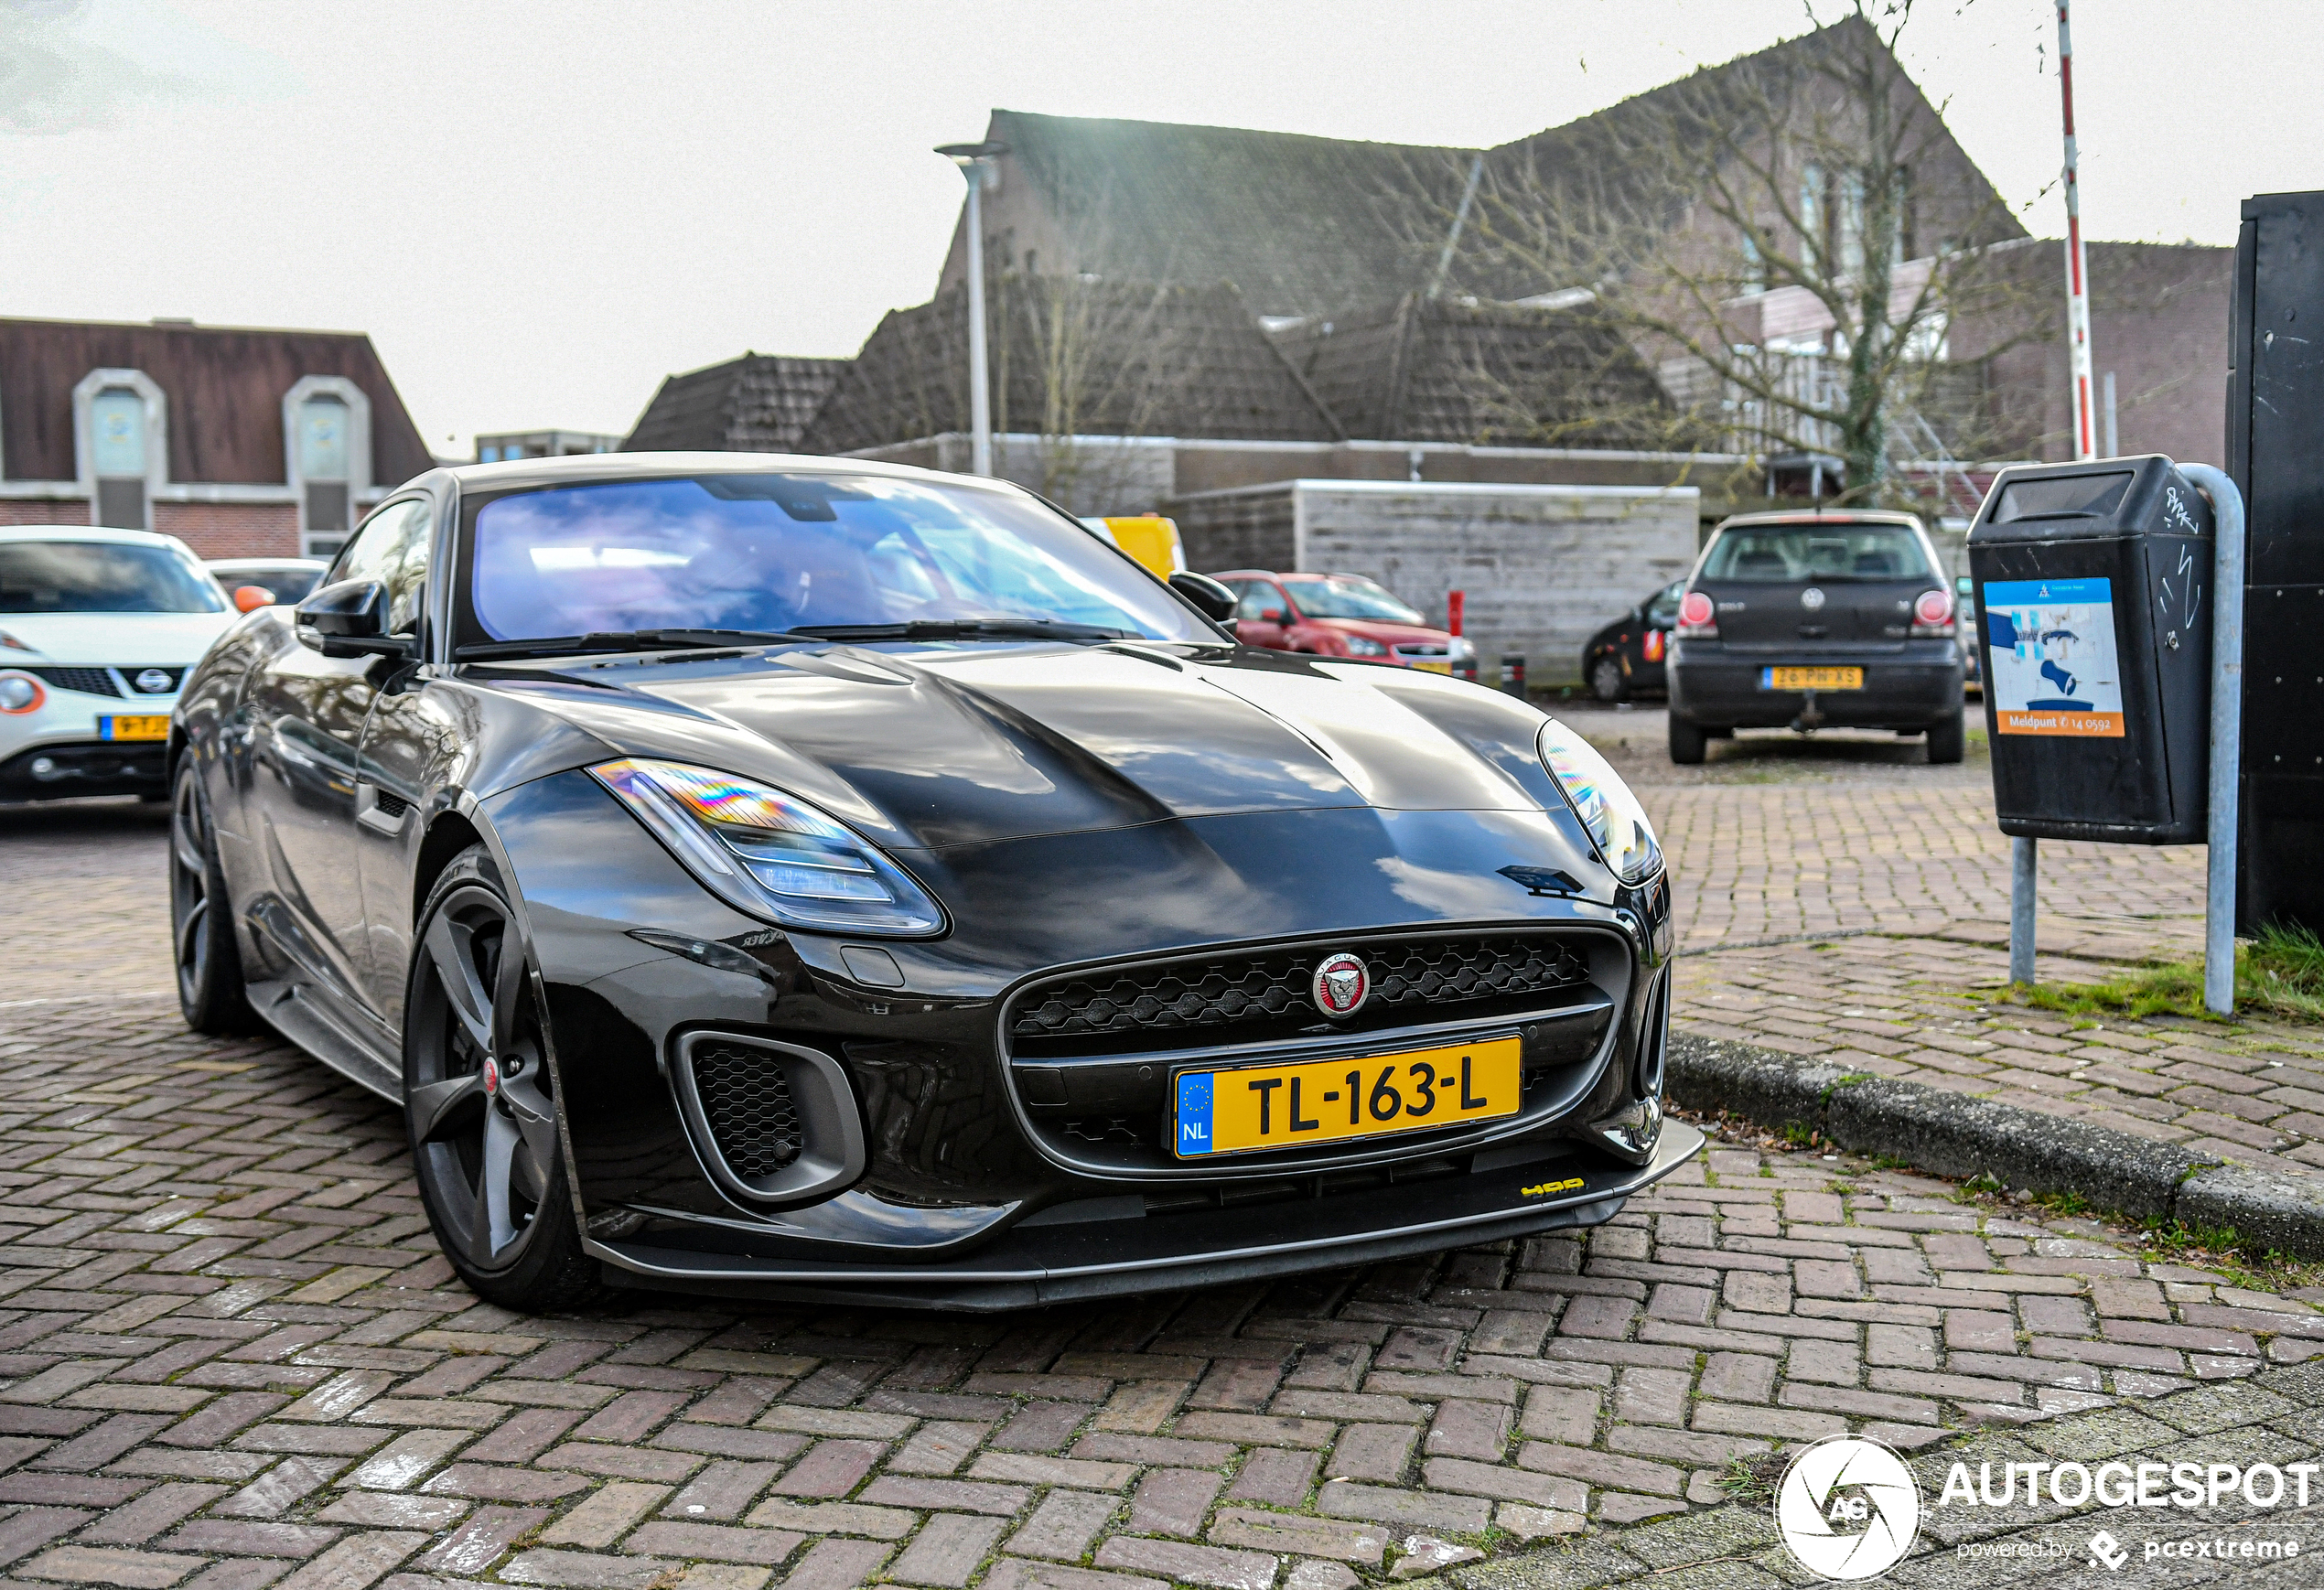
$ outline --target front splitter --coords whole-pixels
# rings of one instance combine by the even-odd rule
[[[768,1259],[696,1252],[645,1241],[584,1240],[614,1285],[780,1300],[842,1302],[959,1311],[987,1312],[1260,1279],[1376,1262],[1604,1222],[1631,1196],[1670,1175],[1703,1149],[1704,1136],[1683,1122],[1666,1121],[1650,1163],[1632,1167],[1584,1153],[1475,1173],[1457,1180],[1412,1184],[1330,1198],[1070,1224],[1020,1224],[973,1255],[947,1262],[911,1265]]]

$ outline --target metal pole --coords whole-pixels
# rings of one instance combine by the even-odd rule
[[[2037,841],[2029,837],[2013,837],[2011,854],[2012,876],[2009,976],[2013,983],[2033,984],[2035,979],[2036,916],[2038,867]]]
[[[2072,107],[2069,0],[2057,0],[2064,147],[2063,180],[2068,222],[2066,254],[2071,388],[2076,459],[2094,457],[2093,429],[2093,383],[2086,284],[2086,263],[2079,217],[2078,154]],[[2013,983],[2031,984],[2035,980],[2036,915],[2038,899],[2038,852],[2035,839],[2019,837],[2012,839],[2012,876],[2010,976]]]
[[[981,159],[963,163],[968,187],[966,216],[970,383],[973,473],[988,477],[994,474],[987,360],[981,205]]]
[[[2245,543],[2245,513],[2241,495],[2228,475],[2209,465],[2181,465],[2181,473],[2213,500],[2215,522],[2213,641],[2209,792],[2204,1004],[2213,1013],[2232,1015],[2234,1003],[2234,916],[2236,897]]]
[[[2077,459],[2095,457],[2093,431],[2093,369],[2087,295],[2086,261],[2079,214],[2078,153],[2073,114],[2069,0],[2058,0],[2057,7],[2064,140],[2063,183],[2067,211],[2066,254],[2071,389]]]

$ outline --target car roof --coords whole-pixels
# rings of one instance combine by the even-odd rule
[[[1877,523],[1896,525],[1921,531],[1925,528],[1918,515],[1893,510],[1845,509],[1828,511],[1791,510],[1765,511],[1736,515],[1720,521],[1714,533],[1730,527],[1751,527],[1766,525]]]
[[[67,541],[99,543],[145,545],[186,548],[178,538],[145,531],[82,525],[13,525],[0,528],[0,542],[32,541]]]

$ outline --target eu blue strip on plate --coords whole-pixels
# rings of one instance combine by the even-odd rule
[[[1177,1151],[1180,1155],[1205,1155],[1213,1152],[1212,1118],[1213,1078],[1210,1072],[1189,1072],[1181,1074],[1177,1080]]]

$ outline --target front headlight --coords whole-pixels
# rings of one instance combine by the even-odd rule
[[[1653,875],[1662,864],[1659,845],[1645,813],[1633,794],[1596,748],[1554,718],[1544,725],[1538,740],[1539,757],[1564,792],[1606,865],[1626,883],[1637,885]]]
[[[1465,637],[1453,637],[1450,642],[1449,654],[1454,661],[1460,661],[1474,659],[1477,654],[1473,641]]]
[[[934,935],[945,927],[941,909],[918,885],[878,849],[814,807],[772,788],[709,769],[657,760],[627,757],[589,769],[712,891],[740,910],[791,928],[867,936],[898,937]]]
[[[1349,655],[1370,658],[1385,656],[1389,648],[1381,643],[1362,637],[1350,635],[1344,638],[1344,643]]]

